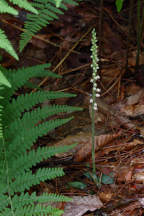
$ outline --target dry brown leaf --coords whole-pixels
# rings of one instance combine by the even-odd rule
[[[63,153],[59,154],[57,154],[54,156],[61,157],[66,157],[70,155],[74,155],[81,147],[81,146],[85,146],[90,140],[91,136],[91,133],[81,132],[75,135],[72,135],[68,136],[64,139],[60,141],[55,144],[57,146],[70,145],[75,143],[79,144],[77,146],[69,151],[62,154]]]
[[[132,116],[136,116],[144,114],[144,105],[143,104],[141,105],[136,105]]]
[[[128,97],[127,100],[126,104],[128,105],[132,105],[137,104],[140,100],[140,99],[143,95],[144,94],[144,90],[142,89],[138,91],[134,94]]]
[[[127,117],[122,114],[118,112],[117,115],[117,123],[119,123],[119,124],[124,126],[125,128],[130,129],[135,129],[136,128],[135,124],[130,121]]]
[[[133,177],[134,181],[140,183],[144,183],[144,166],[143,161],[142,159],[141,163],[137,164],[135,164],[134,169],[135,167],[134,172],[134,173]]]
[[[137,55],[136,51],[132,51],[134,52],[131,52],[131,57],[129,57],[128,61],[128,65],[131,66],[135,66],[136,55]],[[142,52],[139,56],[139,65],[144,64],[144,53]]]
[[[133,179],[136,181],[134,182],[144,183],[144,172],[140,172],[142,173],[136,173],[133,177]]]
[[[79,162],[83,160],[87,157],[89,157],[89,155],[91,155],[92,148],[91,137],[90,135],[89,137],[89,141],[88,139],[86,143],[85,141],[85,145],[81,145],[81,148],[76,152],[74,157],[74,161]],[[120,135],[120,131],[119,133],[112,134],[108,134],[104,135],[95,136],[95,149],[98,150],[102,147],[104,146]]]
[[[141,205],[139,201],[136,201],[134,202],[129,203],[127,206],[122,206],[122,207],[118,209],[113,211],[110,215],[111,216],[135,216],[135,215],[139,216],[142,214],[137,214],[139,213],[134,211],[141,207]]]
[[[142,164],[140,165],[144,164],[144,159],[143,155],[139,157],[137,157],[131,160],[131,165],[137,166],[138,164]]]
[[[131,116],[133,117],[144,114],[144,107],[143,100],[144,90],[142,89],[140,90],[135,94],[128,97],[126,103],[120,103],[115,106],[117,110],[118,108],[120,112],[126,116]]]
[[[125,143],[121,142],[123,143],[118,143],[115,145],[108,146],[108,147],[103,149],[103,154],[108,154],[112,151],[120,151],[129,150],[133,148],[135,146],[140,145],[138,144],[143,144],[143,141],[136,139],[135,139],[131,142]]]
[[[96,150],[98,150],[102,147],[111,142],[111,141],[119,136],[120,136],[121,132],[120,131],[117,133],[111,134],[107,134],[96,136],[95,137],[95,144]]]
[[[130,85],[124,86],[126,94],[126,95],[130,96],[131,95],[137,94],[137,91],[138,93],[141,89],[141,87],[137,85],[138,84],[131,82],[133,83],[128,84]]]
[[[94,210],[99,209],[104,206],[103,205],[99,198],[100,197],[98,197],[94,195],[95,196],[88,195],[90,196],[82,196],[84,197],[78,196],[74,196],[72,197],[73,201],[68,203],[66,203],[63,216],[81,216],[88,211],[96,211]]]
[[[123,114],[124,112],[126,116],[136,117],[136,116],[144,114],[144,105],[137,104],[139,105],[128,105],[123,108]]]
[[[127,166],[122,166],[124,167],[120,167],[120,168],[116,170],[117,174],[117,182],[127,182],[128,183],[132,181],[133,167]]]
[[[141,137],[144,137],[144,127],[138,127],[138,129],[140,132]]]
[[[99,194],[99,198],[100,196],[101,201],[106,202],[112,201],[111,200],[114,194],[113,195],[112,191],[109,190],[109,191],[100,192]]]

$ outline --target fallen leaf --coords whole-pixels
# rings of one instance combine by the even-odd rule
[[[127,98],[127,100],[126,104],[128,105],[132,105],[137,104],[142,96],[143,96],[144,92],[143,90],[139,90],[138,92],[137,90],[137,93],[132,95]]]
[[[103,205],[99,198],[100,197],[94,196],[96,195],[92,196],[91,195],[87,196],[82,196],[84,197],[78,196],[76,196],[70,197],[74,200],[71,202],[66,203],[63,216],[81,216],[88,211],[96,211],[94,210],[99,209],[104,206]]]
[[[74,148],[69,151],[62,154],[63,153],[59,154],[54,155],[57,157],[68,157],[70,154],[70,156],[74,156],[77,151],[80,151],[78,150],[82,147],[80,146],[84,146],[90,141],[91,137],[91,133],[87,132],[89,133],[84,132],[80,132],[80,133],[70,136],[72,135],[67,136],[67,137],[60,141],[55,144],[57,146],[69,145],[75,143],[79,144]]]
[[[140,183],[144,183],[144,173],[142,169],[140,173],[140,171],[134,174],[133,179],[135,182]]]
[[[113,151],[117,151],[117,152],[129,150],[136,146],[141,144],[142,146],[143,142],[143,141],[136,139],[135,139],[131,142],[125,142],[127,143],[121,142],[116,143],[118,144],[112,145],[108,145],[107,148],[105,148],[102,150],[103,154],[108,154]]]
[[[108,215],[113,216],[136,216],[134,215],[139,216],[142,214],[138,214],[138,211],[135,212],[135,210],[136,210],[141,207],[141,206],[139,201],[137,201],[129,203],[127,206],[122,206],[119,208],[113,211],[111,211],[113,212]]]
[[[143,97],[144,93],[144,89],[140,90],[135,94],[128,97],[126,102],[121,102],[115,106],[123,115],[127,116],[136,117],[136,116],[144,114],[144,101],[143,103],[144,99]]]
[[[84,145],[81,145],[81,148],[75,153],[74,157],[74,161],[79,162],[83,160],[90,155],[91,155],[92,148],[91,137],[90,135],[88,140],[87,138],[87,143],[86,141]],[[102,147],[106,145],[121,134],[119,133],[121,132],[113,134],[106,134],[102,135],[104,134],[97,136],[95,136],[95,149],[98,150]]]
[[[104,202],[109,202],[112,198],[114,195],[112,192],[113,191],[108,190],[110,191],[106,190],[104,192],[100,192],[99,195],[100,199]]]
[[[117,182],[127,182],[128,183],[132,181],[133,167],[127,166],[122,166],[124,167],[119,167],[121,168],[117,169],[116,173],[117,171]]]

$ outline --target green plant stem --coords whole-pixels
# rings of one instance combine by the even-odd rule
[[[93,101],[92,108],[92,125],[91,123],[92,129],[92,163],[93,173],[97,172],[96,171],[95,158],[95,111],[93,107],[93,105],[95,102],[95,94],[93,93],[92,97]]]

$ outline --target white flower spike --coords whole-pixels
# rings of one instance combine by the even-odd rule
[[[92,62],[91,66],[93,71],[92,73],[92,77],[90,81],[93,85],[92,94],[92,98],[90,99],[90,103],[92,103],[92,109],[97,110],[96,97],[100,97],[100,92],[102,91],[98,88],[97,87],[97,80],[101,79],[100,78],[100,77],[97,73],[97,72],[99,68],[98,61],[99,63],[98,52],[98,47],[96,43],[97,43],[96,34],[96,32],[94,28],[92,31],[92,45],[91,49],[90,49],[92,53],[91,56]]]

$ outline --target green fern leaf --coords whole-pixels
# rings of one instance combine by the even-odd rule
[[[25,31],[21,34],[20,47],[20,51],[22,51],[34,34],[36,34],[41,28],[46,26],[49,22],[55,20],[53,19],[58,19],[58,17],[57,15],[63,14],[62,8],[63,10],[67,10],[67,8],[65,4],[61,3],[59,7],[60,8],[57,8],[53,0],[34,0],[33,2],[33,6],[37,8],[39,12],[39,14],[38,15],[30,14],[27,15],[27,19],[24,25],[24,27]],[[76,4],[76,2],[72,0],[70,0],[70,3],[68,4]]]
[[[4,31],[0,29],[0,41],[1,39],[0,48],[2,48],[3,49],[11,55],[17,60],[18,60],[18,57],[10,42],[7,38],[5,34],[4,35]]]
[[[15,118],[15,119],[10,126],[6,129],[5,134],[7,134],[7,138],[10,139],[16,135],[14,134],[20,133],[23,129],[24,128],[27,130],[33,127],[41,121],[44,120],[44,119],[56,114],[68,112],[69,113],[76,111],[81,111],[82,109],[78,107],[74,107],[63,105],[55,105],[51,106],[46,106],[42,108],[38,108],[31,111],[32,112],[27,112],[24,114],[22,120],[20,117],[19,119]]]
[[[1,0],[0,3],[0,13],[8,13],[14,15],[18,15],[18,14],[17,10],[9,6],[7,2],[3,0]]]
[[[44,168],[42,169],[37,169],[39,170],[35,173],[37,174],[32,174],[32,172],[31,171],[27,172],[22,175],[17,176],[17,177],[14,182],[11,182],[10,187],[11,191],[10,192],[12,196],[15,192],[24,192],[27,188],[27,190],[31,187],[38,184],[42,181],[54,179],[54,178],[63,176],[64,174],[63,169],[61,168]]]
[[[17,216],[34,216],[32,215],[39,216],[44,216],[48,215],[53,216],[58,216],[62,215],[63,211],[58,209],[51,206],[47,206],[47,207],[39,205],[35,205],[37,206],[30,206],[22,208],[17,209],[15,213],[16,215]]]
[[[0,69],[0,84],[2,84],[10,88],[12,87],[10,83],[4,75]]]
[[[56,7],[60,7],[60,5],[62,2],[62,0],[55,0],[56,6]]]
[[[13,161],[15,158],[24,153],[25,153],[26,150],[30,149],[32,145],[38,138],[39,137],[41,137],[45,135],[50,131],[68,122],[73,118],[71,117],[72,118],[61,119],[51,120],[43,123],[39,125],[34,128],[32,128],[28,130],[23,129],[23,131],[15,137],[12,141],[7,141],[12,143],[11,144],[11,145],[6,144],[8,153],[7,154],[7,158],[9,158],[9,161]]]
[[[33,13],[38,14],[38,11],[26,0],[8,0],[11,2],[16,5],[17,5],[21,8],[23,8]]]
[[[9,202],[9,200],[8,196],[4,195],[0,193],[0,212],[6,208]]]
[[[65,97],[73,97],[77,96],[74,94],[59,92],[55,92],[49,91],[45,92],[39,91],[38,92],[22,95],[17,98],[12,100],[11,104],[6,104],[5,109],[4,117],[5,123],[6,125],[10,123],[15,120],[15,119],[20,117],[22,112],[27,111],[37,104],[42,103],[46,100],[50,100]],[[17,110],[17,112],[14,111]]]
[[[12,210],[10,208],[6,208],[2,213],[1,215],[0,213],[0,216],[13,216],[11,215],[18,216],[47,216],[45,215],[54,216],[58,216],[62,215],[63,211],[58,209],[51,206],[47,206],[47,207],[39,205],[28,205],[28,206],[16,208]]]
[[[31,205],[35,202],[39,203],[40,205],[40,203],[53,202],[67,202],[72,200],[72,199],[62,195],[52,194],[43,193],[42,195],[38,196],[37,196],[35,192],[30,195],[29,193],[21,193],[21,195],[16,195],[12,198],[13,208],[17,208],[27,205]]]
[[[62,1],[66,4],[74,5],[78,5],[78,1],[72,0],[64,0]]]
[[[39,76],[48,75],[46,70],[50,65],[46,64],[35,67],[24,68],[19,70],[8,70],[0,67],[2,74],[0,82],[0,116],[0,141],[0,196],[0,216],[9,216],[13,215],[17,216],[21,215],[25,216],[42,215],[57,216],[62,214],[62,211],[50,206],[46,207],[38,204],[53,201],[70,201],[66,197],[53,194],[44,194],[40,196],[36,196],[36,193],[29,194],[24,192],[33,186],[38,184],[42,181],[48,180],[65,175],[62,168],[56,168],[38,169],[36,173],[31,172],[31,168],[42,161],[47,159],[58,153],[67,151],[76,145],[56,147],[52,146],[52,147],[37,148],[37,150],[31,149],[34,142],[40,137],[47,134],[50,131],[61,125],[66,123],[73,118],[60,119],[45,121],[46,118],[59,113],[72,112],[76,110],[80,110],[80,108],[67,106],[56,105],[34,109],[34,106],[47,100],[64,97],[72,97],[76,95],[60,92],[43,92],[41,91],[20,96],[15,99],[10,99],[15,90],[21,87],[27,80],[35,75]],[[57,76],[49,71],[51,76]],[[10,86],[12,81],[12,87]]]
[[[56,147],[58,146],[47,147],[39,148],[35,151],[36,150],[33,150],[28,153],[26,153],[20,156],[16,159],[14,161],[10,161],[9,164],[9,176],[11,176],[11,179],[16,177],[17,175],[21,175],[24,171],[28,171],[32,166],[34,166],[41,161],[45,159],[47,159],[53,156],[57,153],[60,153],[68,151],[77,145],[75,144],[67,146],[62,146]]]
[[[61,76],[56,74],[52,72],[47,69],[48,68],[52,65],[49,64],[44,64],[40,65],[30,67],[24,68],[23,68],[16,70],[7,70],[1,66],[0,69],[5,75],[11,84],[12,86],[9,97],[19,88],[23,86],[30,78],[35,77],[42,77],[47,76],[55,78],[61,78]]]
[[[2,116],[3,112],[3,106],[4,105],[0,104],[0,152],[2,152],[3,142],[4,137],[3,136],[3,124],[1,116]],[[8,86],[10,89],[11,85],[1,71],[0,72],[0,90],[1,92],[4,88],[4,86]],[[0,96],[0,100],[4,99],[2,98],[4,97]]]

